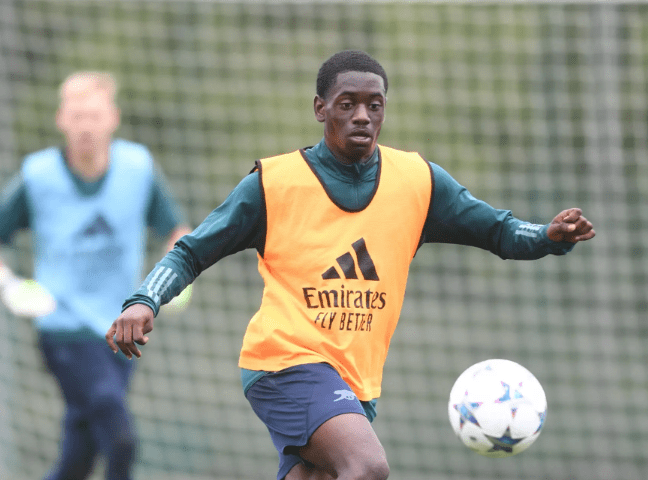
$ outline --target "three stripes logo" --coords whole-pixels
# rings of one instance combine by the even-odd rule
[[[177,275],[171,268],[159,266],[153,271],[151,278],[146,287],[147,289],[147,294],[158,306],[160,303],[160,298],[166,291],[173,281],[177,278]]]
[[[364,238],[361,238],[352,244],[353,249],[355,252],[360,272],[365,280],[377,281],[379,280],[374,263],[368,251]],[[358,279],[358,275],[356,269],[356,264],[352,254],[348,252],[335,259],[345,279]],[[339,279],[342,277],[334,265],[322,273],[322,278],[326,280],[331,279]]]

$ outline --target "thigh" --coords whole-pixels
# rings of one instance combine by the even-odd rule
[[[365,419],[363,407],[346,383],[332,367],[326,364],[307,364],[288,368],[278,372],[270,373],[256,382],[247,392],[246,396],[256,414],[265,424],[279,455],[280,464],[277,478],[282,479],[300,461],[299,449],[307,445],[312,435],[324,424],[333,417],[349,414]]]
[[[125,399],[132,368],[131,362],[117,358],[103,342],[91,340],[85,341],[62,341],[57,338],[51,338],[46,334],[40,334],[40,345],[47,367],[58,382],[67,405],[83,411],[92,408],[94,402],[97,398],[110,397],[117,399]]]
[[[83,372],[85,363],[84,358],[81,362],[75,354],[75,345],[69,342],[64,342],[57,339],[52,339],[46,334],[40,336],[40,346],[47,367],[49,371],[55,378],[60,388],[66,404],[67,408],[75,412],[75,417],[81,418],[88,402],[88,398],[85,379],[86,375]]]
[[[362,478],[385,478],[388,471],[386,456],[384,449],[366,416],[350,413],[336,416],[323,423],[310,437],[307,445],[298,450],[301,457],[335,478],[342,475],[352,472]]]

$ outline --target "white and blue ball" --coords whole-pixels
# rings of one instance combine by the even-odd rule
[[[503,359],[491,359],[475,364],[467,369],[459,376],[451,390],[448,408],[448,412],[451,425],[456,434],[467,447],[481,455],[489,457],[508,457],[524,451],[536,441],[544,425],[547,413],[547,403],[544,391],[540,383],[532,373],[522,366],[512,361]]]

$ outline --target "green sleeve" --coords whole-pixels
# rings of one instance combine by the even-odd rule
[[[155,171],[151,194],[147,211],[147,224],[159,238],[166,238],[178,225],[186,223],[185,218],[178,205],[175,201],[171,193],[167,180],[162,172],[156,164]]]
[[[124,302],[122,310],[135,303],[145,303],[157,314],[161,305],[165,304],[181,292],[187,285],[191,284],[200,273],[224,257],[248,248],[262,249],[265,238],[265,210],[261,192],[259,174],[255,171],[244,178],[221,205],[212,211],[194,231],[184,236],[176,244],[155,266],[136,293]]]
[[[16,231],[29,227],[29,209],[27,191],[26,187],[22,174],[18,173],[9,181],[3,190],[0,200],[0,243],[9,243]]]
[[[510,210],[497,209],[471,195],[469,191],[461,185],[443,169],[432,163],[434,182],[433,202],[424,227],[422,239],[424,243],[448,243],[473,246],[487,250],[505,259],[530,260],[540,258],[549,254],[562,255],[570,251],[574,245],[567,242],[554,242],[546,236],[548,225],[538,225],[515,218]]]

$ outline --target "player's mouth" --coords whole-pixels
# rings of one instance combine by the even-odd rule
[[[363,143],[361,144],[370,143],[373,141],[373,136],[369,132],[365,130],[359,131],[354,131],[349,134],[349,139],[355,143]]]

